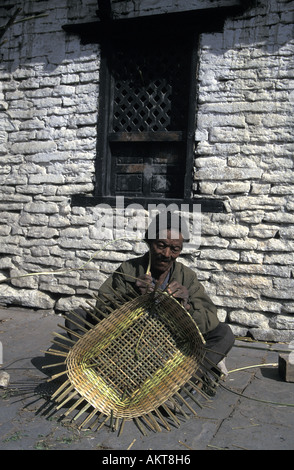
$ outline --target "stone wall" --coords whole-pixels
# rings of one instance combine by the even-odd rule
[[[42,1],[4,0],[0,9],[0,25],[5,25],[18,6],[22,9],[0,40],[0,182],[1,235],[0,256],[0,301],[2,305],[19,305],[59,313],[85,302],[122,260],[142,253],[146,248],[140,241],[120,240],[106,246],[97,230],[98,207],[72,207],[71,196],[75,194],[92,194],[94,188],[98,105],[100,52],[97,44],[82,45],[78,37],[64,33],[62,24],[96,20],[97,0],[78,1],[62,0]],[[199,250],[186,250],[182,257],[184,262],[195,270],[219,309],[219,318],[229,322],[237,335],[250,334],[258,340],[291,341],[294,336],[294,256],[293,89],[293,1],[261,0],[240,16],[228,18],[222,32],[200,35],[199,70],[194,186],[195,195],[224,200],[225,213],[202,213],[202,244]]]
[[[227,20],[223,33],[205,35],[201,37],[198,125],[196,135],[198,139],[195,180],[202,193],[212,197],[224,197],[227,214],[204,215],[203,232],[203,248],[196,264],[199,269],[205,270],[205,285],[228,321],[237,326],[234,331],[243,332],[249,328],[252,335],[260,339],[290,339],[294,337],[293,266],[294,231],[293,114],[293,12],[294,2],[272,1],[258,1],[258,6],[250,9],[240,17]]]

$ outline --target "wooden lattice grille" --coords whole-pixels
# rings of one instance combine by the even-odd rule
[[[189,56],[188,52],[189,44],[174,41],[170,40],[142,42],[135,40],[115,47],[111,63],[113,80],[113,91],[112,132],[141,132],[182,131],[186,129],[187,121],[189,81]]]

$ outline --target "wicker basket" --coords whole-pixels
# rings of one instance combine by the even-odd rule
[[[75,409],[80,408],[75,420],[85,412],[91,411],[80,426],[81,428],[95,416],[95,425],[102,416],[103,422],[98,429],[110,419],[115,421],[117,430],[120,417],[123,421],[134,419],[144,433],[139,418],[143,418],[154,431],[161,430],[152,413],[159,417],[166,429],[171,429],[159,409],[164,409],[178,426],[180,422],[166,405],[168,401],[178,408],[183,416],[188,417],[181,407],[183,403],[196,415],[195,411],[179,393],[188,382],[190,388],[195,383],[190,379],[196,376],[197,369],[202,366],[205,355],[205,343],[197,326],[190,315],[173,297],[162,291],[157,291],[152,293],[139,296],[124,303],[81,336],[64,352],[49,350],[50,354],[64,356],[65,371],[50,378],[53,380],[66,373],[67,379],[52,396],[58,410],[69,402],[75,401],[65,413],[66,416]],[[185,390],[194,402],[198,403],[195,397],[186,388]],[[175,400],[180,398],[180,402]]]
[[[152,293],[142,296],[128,302],[104,319],[75,344],[67,356],[67,375],[77,391],[95,408],[106,414],[112,413],[114,417],[131,419],[150,412],[161,405],[186,383],[202,361],[204,350],[202,338],[194,322],[181,305],[170,296],[158,292],[155,298]]]

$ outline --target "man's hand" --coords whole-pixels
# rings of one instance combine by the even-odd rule
[[[189,293],[187,288],[176,281],[172,281],[168,286],[166,290],[168,293],[175,297],[175,298],[180,300],[182,305],[188,310],[190,306],[188,302],[189,297]]]
[[[141,295],[152,292],[154,289],[154,287],[152,283],[152,278],[151,274],[145,274],[137,278],[136,285],[139,288]]]
[[[188,302],[189,297],[189,293],[187,288],[176,281],[172,281],[166,289],[167,292],[181,302],[181,303],[187,310],[191,307]],[[152,283],[152,278],[151,274],[145,274],[137,278],[136,285],[139,288],[141,295],[152,292],[154,290],[154,286]]]

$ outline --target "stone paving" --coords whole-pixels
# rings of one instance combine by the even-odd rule
[[[218,389],[216,396],[209,402],[201,400],[203,408],[197,407],[197,418],[190,413],[190,419],[182,421],[179,429],[172,425],[169,432],[164,429],[160,433],[149,430],[145,437],[132,422],[127,422],[123,433],[120,437],[105,424],[100,431],[80,430],[71,422],[70,417],[60,421],[61,412],[50,414],[50,406],[44,395],[44,390],[49,388],[44,371],[40,366],[46,362],[44,351],[51,346],[52,333],[60,330],[57,324],[63,324],[63,318],[34,311],[15,308],[2,308],[0,312],[0,339],[3,351],[3,362],[2,369],[10,374],[10,383],[8,388],[0,388],[0,450],[98,450],[115,455],[120,452],[128,450],[177,452],[186,454],[195,450],[242,450],[294,450],[294,384],[282,381],[279,375],[277,365],[279,352],[288,350],[288,344],[251,342],[239,339],[227,359],[228,377]]]

